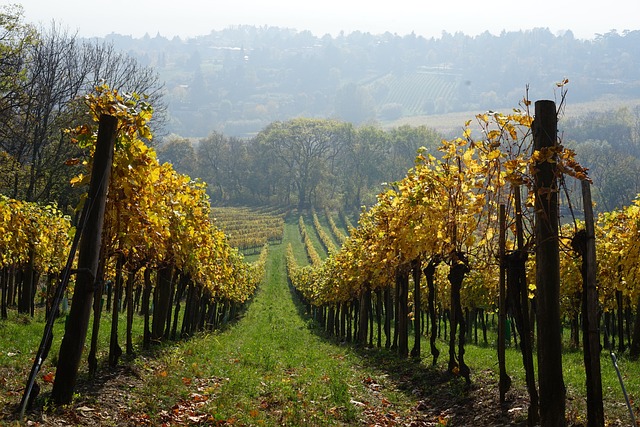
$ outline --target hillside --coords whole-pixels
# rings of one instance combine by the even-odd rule
[[[553,97],[556,82],[566,78],[571,81],[571,103],[612,99],[623,100],[640,97],[640,80],[637,75],[640,58],[640,30],[622,34],[612,31],[593,40],[578,40],[570,32],[554,35],[547,29],[503,33],[497,37],[487,33],[472,37],[459,33],[428,39],[414,35],[354,33],[346,35],[316,37],[309,32],[269,27],[234,27],[189,39],[167,39],[159,35],[138,39],[112,34],[105,40],[158,72],[165,85],[166,100],[169,105],[168,132],[187,137],[202,137],[214,130],[232,136],[251,136],[272,122],[297,117],[334,117],[358,124],[371,121],[388,122],[415,116],[437,116],[451,112],[482,111],[505,105],[516,105],[529,84],[531,100]]]
[[[436,130],[447,136],[458,136],[461,132],[466,121],[474,118],[476,114],[483,113],[482,109],[475,111],[464,111],[441,114],[406,116],[392,121],[384,122],[384,127],[390,129],[404,125],[417,126],[423,125]],[[614,111],[624,108],[633,109],[640,106],[640,98],[624,99],[605,97],[599,100],[580,102],[575,103],[571,101],[571,91],[569,91],[569,100],[560,118],[560,127],[563,119],[572,119],[589,115],[595,113],[601,113],[607,111]],[[509,112],[514,106],[510,106],[502,108],[493,108],[493,110],[505,113]]]

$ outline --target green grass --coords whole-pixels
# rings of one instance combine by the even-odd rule
[[[564,340],[563,344],[565,349],[563,353],[563,377],[567,393],[567,418],[575,423],[586,422],[586,377],[582,350],[570,349],[568,340]],[[612,423],[616,420],[629,420],[629,416],[621,386],[619,381],[608,350],[603,349],[600,359],[602,378],[605,419],[608,423]],[[489,371],[491,376],[498,379],[497,349],[493,344],[498,339],[496,330],[488,325],[488,340],[490,345],[483,345],[481,336],[478,345],[468,343],[465,347],[465,360],[472,370],[472,382],[473,377]],[[623,355],[616,355],[626,390],[632,402],[640,398],[640,362],[630,360],[626,351]],[[506,366],[507,372],[511,378],[513,387],[526,389],[525,373],[520,352],[513,344],[506,348]],[[447,343],[439,339],[437,345],[441,352],[442,369],[445,369]],[[422,341],[423,357],[428,355],[428,344]],[[537,380],[537,359],[534,353],[534,366]],[[634,407],[638,413],[638,403]],[[466,340],[471,341],[469,335]]]
[[[296,261],[299,266],[303,266],[308,264],[308,259],[306,253],[305,247],[300,237],[298,226],[297,217],[295,221],[291,220],[285,222],[283,245],[286,247],[287,244],[291,243]],[[271,252],[270,256],[275,256],[275,254]],[[286,274],[283,279],[286,280]]]
[[[327,256],[327,252],[322,244],[317,232],[314,226],[313,220],[311,214],[303,215],[306,231],[315,249],[320,257],[323,261]]]
[[[27,380],[43,335],[45,324],[44,309],[37,308],[33,317],[17,314],[15,310],[9,310],[8,319],[0,321],[0,407],[9,408],[19,404]],[[66,315],[62,315],[54,322],[53,341],[48,357],[44,360],[37,378],[38,384],[42,387],[36,405],[45,405],[44,401],[51,389],[51,384],[42,380],[43,375],[55,373],[58,357],[59,348],[64,334]],[[106,369],[104,366],[108,357],[110,330],[111,314],[103,312],[98,338],[98,351],[96,356],[99,364],[99,369]],[[134,346],[134,352],[139,353],[141,349],[143,330],[143,317],[136,315],[133,322],[132,335]],[[86,381],[88,373],[86,359],[90,345],[93,317],[91,317],[87,335],[87,339],[79,373],[79,381]],[[126,313],[119,313],[119,344],[125,352]]]
[[[167,350],[156,363],[139,398],[141,403],[137,409],[148,413],[152,418],[158,420],[164,408],[170,407],[180,400],[189,400],[200,384],[209,383],[202,391],[207,402],[198,408],[199,413],[207,415],[209,420],[231,420],[242,425],[336,425],[355,422],[359,410],[350,402],[363,388],[360,377],[366,374],[354,369],[358,358],[349,347],[337,346],[313,332],[314,323],[299,314],[303,307],[295,304],[286,285],[283,245],[272,246],[267,268],[267,278],[241,320],[223,332],[204,335]]]
[[[44,325],[44,314],[37,310],[35,317],[17,314],[15,310],[9,310],[8,319],[0,321],[0,407],[6,407],[19,402],[26,381],[43,333]],[[53,348],[58,348],[64,327],[64,318],[60,318],[55,323]],[[54,359],[50,358],[45,361],[41,371],[45,373],[55,369]]]

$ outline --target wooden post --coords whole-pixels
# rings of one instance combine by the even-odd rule
[[[535,119],[533,124],[534,150],[542,153],[542,161],[535,162],[535,221],[537,305],[538,347],[538,376],[540,392],[540,423],[541,427],[554,426],[565,426],[566,392],[563,379],[560,310],[560,272],[558,231],[559,225],[558,204],[557,163],[553,160],[557,157],[554,153],[547,161],[545,155],[557,146],[557,119],[555,102],[547,100],[535,102]]]
[[[587,398],[587,426],[592,427],[599,427],[604,426],[604,418],[600,356],[600,348],[598,324],[598,291],[596,285],[596,259],[594,221],[590,185],[588,181],[583,180],[581,184],[585,217],[586,241],[586,251],[582,254],[583,260],[583,334],[584,360],[586,372]]]
[[[537,425],[539,420],[539,398],[535,382],[535,373],[533,360],[532,329],[530,325],[529,312],[529,292],[526,277],[526,262],[528,255],[524,246],[524,237],[520,186],[516,185],[514,194],[517,250],[516,257],[516,264],[509,267],[515,267],[517,271],[515,272],[518,294],[516,298],[516,315],[518,326],[521,330],[521,351],[523,359],[523,365],[525,369],[525,375],[530,401],[528,413],[528,426]]]
[[[505,276],[506,234],[506,212],[505,205],[501,203],[499,213],[499,225],[500,229],[499,240],[500,274],[499,281],[499,301],[498,310],[499,314],[498,329],[498,352],[499,374],[499,384],[500,402],[504,404],[506,392],[510,389],[511,383],[511,379],[506,371],[505,344],[506,308]]]
[[[88,211],[87,222],[79,244],[78,271],[69,317],[60,349],[55,379],[52,391],[52,397],[56,404],[67,404],[71,402],[75,386],[79,366],[88,328],[99,258],[106,202],[107,191],[113,158],[114,147],[118,121],[116,117],[107,115],[101,115],[99,124],[99,128],[93,167],[87,201],[90,205]]]

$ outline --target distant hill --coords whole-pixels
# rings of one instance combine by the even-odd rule
[[[448,137],[456,137],[460,135],[466,121],[473,120],[476,115],[485,112],[482,110],[474,111],[462,111],[443,114],[419,115],[402,117],[384,124],[384,128],[392,128],[404,125],[417,126],[423,125],[434,129]],[[571,102],[571,95],[569,91],[568,97],[569,101],[559,119],[559,126],[562,131],[564,121],[570,119],[580,117],[594,113],[600,113],[606,111],[614,111],[623,108],[627,108],[632,111],[635,108],[640,108],[640,97],[631,99],[619,97],[605,97],[599,100],[574,103]],[[492,110],[507,114],[514,108],[518,108],[517,102],[512,105],[501,108],[496,107]],[[553,99],[553,97],[547,97],[543,99]]]
[[[151,37],[135,38],[113,34],[105,38],[138,59],[143,64],[153,66],[165,82],[170,117],[166,131],[188,137],[201,137],[214,130],[233,136],[253,135],[271,122],[301,116],[338,118],[354,122],[404,123],[455,112],[494,110],[503,105],[516,106],[529,84],[530,99],[554,98],[555,82],[569,77],[569,103],[575,104],[605,99],[626,100],[640,97],[640,31],[610,32],[590,40],[576,39],[570,31],[556,36],[547,29],[507,32],[495,37],[488,32],[472,37],[459,33],[428,39],[414,35],[374,34],[356,32],[346,35],[316,37],[309,32],[270,27],[237,26],[190,39]]]

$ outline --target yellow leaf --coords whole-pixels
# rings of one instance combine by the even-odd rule
[[[84,175],[82,174],[77,175],[79,176],[73,177],[70,181],[70,183],[72,186],[81,184],[82,183],[84,179]]]
[[[501,153],[500,150],[496,149],[497,150],[493,150],[488,154],[487,158],[489,161],[494,160],[500,157]]]

